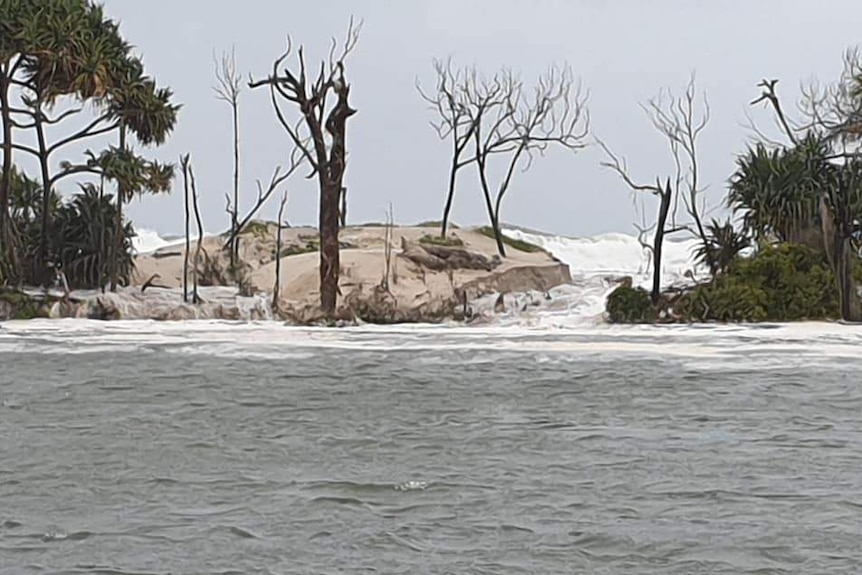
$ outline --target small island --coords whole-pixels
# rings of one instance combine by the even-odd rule
[[[2,124],[0,196],[0,319],[83,317],[101,319],[278,319],[298,324],[437,322],[475,320],[474,300],[497,294],[496,310],[506,309],[506,294],[549,290],[572,281],[570,267],[539,247],[504,235],[504,199],[518,188],[519,178],[551,150],[574,156],[590,145],[606,155],[602,165],[618,175],[626,188],[655,205],[655,216],[639,213],[638,238],[655,274],[649,290],[625,280],[607,299],[607,320],[617,323],[833,320],[862,321],[858,295],[860,227],[862,219],[862,57],[849,51],[839,81],[803,92],[795,119],[788,114],[777,92],[777,80],[762,80],[755,103],[772,111],[780,133],[771,136],[755,127],[755,142],[739,156],[723,204],[709,206],[697,147],[711,114],[692,77],[679,97],[665,91],[642,106],[669,147],[668,169],[636,179],[623,158],[591,130],[587,91],[569,66],[552,66],[530,82],[505,66],[495,73],[433,59],[433,83],[416,82],[417,99],[427,105],[434,137],[450,151],[448,169],[440,174],[441,221],[413,226],[395,225],[390,204],[386,223],[357,225],[348,220],[348,124],[362,111],[353,107],[349,60],[359,42],[361,23],[351,20],[343,40],[330,42],[325,56],[315,61],[290,40],[268,68],[241,72],[233,53],[225,53],[216,65],[214,97],[225,104],[225,143],[233,152],[233,179],[220,191],[199,193],[190,152],[171,162],[149,157],[174,133],[183,109],[170,88],[159,84],[102,6],[88,0],[5,3],[0,11],[5,33],[0,44],[0,120]],[[246,92],[272,111],[272,123],[285,132],[283,160],[251,195],[242,185],[241,113]],[[136,231],[124,213],[129,201],[177,191],[183,192],[185,224],[181,241],[148,254],[134,250]],[[316,184],[320,208],[315,228],[288,226],[286,183],[302,176]],[[682,235],[696,242],[695,266],[686,285],[662,285],[663,247]],[[472,176],[487,212],[487,226],[459,228],[452,223],[453,199],[466,174]],[[205,231],[200,208],[226,204],[220,235]],[[268,222],[260,214],[278,205],[278,219]],[[726,219],[705,219],[715,208],[730,214]]]

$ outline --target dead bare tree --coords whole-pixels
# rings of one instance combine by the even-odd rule
[[[189,178],[190,154],[182,155],[180,159],[183,175],[184,191],[185,240],[185,244],[183,266],[183,302],[188,304],[188,283],[189,265],[190,243],[190,197]]]
[[[585,148],[589,131],[589,117],[586,107],[588,95],[574,79],[570,66],[551,68],[539,78],[531,93],[511,71],[502,70],[489,81],[482,79],[475,73],[468,73],[462,86],[463,94],[459,96],[465,104],[472,127],[473,154],[491,225],[500,255],[506,257],[500,220],[502,202],[518,169],[525,173],[532,166],[536,155],[543,155],[552,145],[575,151]],[[503,178],[493,187],[490,181],[492,161],[500,157],[505,168]]]
[[[394,213],[392,204],[390,203],[386,212],[386,220],[384,234],[384,272],[380,286],[386,292],[390,292],[390,278],[392,266],[392,244],[394,224]]]
[[[441,223],[441,239],[446,237],[456,187],[458,171],[475,161],[474,157],[462,159],[471,141],[476,125],[472,120],[465,101],[466,87],[465,81],[468,76],[475,76],[475,69],[453,70],[451,59],[445,62],[434,59],[433,65],[437,78],[435,93],[426,93],[417,80],[416,89],[438,118],[430,123],[441,140],[450,139],[452,146],[452,152],[448,188]]]
[[[317,176],[319,188],[320,282],[321,306],[325,316],[334,317],[339,291],[340,254],[339,250],[340,208],[339,204],[346,166],[346,121],[357,112],[349,106],[350,87],[344,73],[346,57],[356,48],[360,27],[351,19],[346,39],[339,54],[336,41],[333,40],[328,60],[321,63],[315,79],[311,80],[303,47],[297,50],[297,68],[293,71],[284,65],[294,53],[292,42],[289,37],[286,51],[275,60],[269,76],[261,80],[252,80],[248,85],[253,89],[267,86],[270,90],[271,101],[278,121],[312,167],[310,177]],[[300,114],[298,122],[289,122],[280,102],[285,101],[293,105]]]
[[[282,196],[278,212],[276,245],[275,276],[273,292],[272,309],[276,315],[279,311],[280,287],[281,271],[282,249],[282,231],[284,226],[283,217],[284,211],[287,201],[287,193],[285,192]]]
[[[596,140],[609,159],[601,164],[618,174],[634,194],[645,192],[654,196],[659,200],[656,222],[651,226],[637,226],[640,244],[652,255],[653,279],[651,297],[654,303],[658,303],[661,293],[661,266],[664,240],[673,233],[686,232],[693,234],[709,248],[709,242],[702,221],[703,213],[706,209],[703,193],[706,189],[700,185],[697,140],[708,123],[710,115],[708,101],[704,95],[702,112],[697,113],[697,92],[693,75],[683,95],[675,98],[670,92],[660,92],[659,96],[642,105],[653,125],[667,140],[674,164],[674,176],[656,177],[654,184],[637,183],[630,175],[625,160],[614,154],[604,142]],[[683,223],[677,222],[681,201],[690,222]],[[651,244],[645,239],[651,231],[653,236]],[[707,249],[707,258],[711,252]]]
[[[193,286],[193,303],[198,304],[202,302],[198,292],[201,260],[201,255],[204,232],[201,216],[199,208],[198,195],[193,167],[190,164],[188,169],[191,188],[192,203],[198,232],[197,244],[194,258],[193,277],[194,281]]]
[[[228,197],[228,209],[231,219],[231,241],[229,245],[230,253],[230,264],[232,270],[236,268],[238,252],[236,238],[239,221],[240,162],[239,117],[239,99],[241,92],[241,78],[236,66],[235,48],[229,54],[225,52],[216,64],[215,71],[217,84],[214,88],[217,98],[230,106],[232,118],[234,167],[233,176],[233,198]]]
[[[837,81],[829,84],[821,84],[813,82],[802,90],[802,97],[799,103],[799,110],[806,121],[798,130],[803,131],[813,129],[846,143],[857,143],[862,137],[862,51],[857,47],[845,51],[842,73]]]

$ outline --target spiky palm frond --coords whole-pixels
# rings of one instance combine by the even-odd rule
[[[737,160],[737,169],[731,178],[728,199],[729,206],[743,217],[743,227],[757,239],[773,236],[780,241],[790,241],[799,231],[819,223],[819,205],[821,193],[833,185],[836,168],[826,160],[829,155],[828,143],[822,138],[814,134],[808,134],[795,148],[779,148],[771,149],[760,143]]]
[[[722,223],[713,218],[711,223],[706,226],[707,244],[699,244],[694,255],[697,262],[703,265],[710,265],[713,276],[725,272],[734,260],[746,249],[750,246],[749,238],[743,233],[737,230],[729,219]]]
[[[108,277],[113,246],[120,246],[120,253],[116,254],[119,277],[127,283],[134,265],[131,249],[131,240],[134,236],[134,230],[130,222],[125,222],[118,228],[116,224],[116,207],[110,195],[103,195],[94,185],[82,185],[80,191],[56,213],[52,237],[55,248],[55,258],[73,288],[98,288]]]

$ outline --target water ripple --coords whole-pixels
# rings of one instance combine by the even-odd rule
[[[177,573],[565,573],[851,573],[862,562],[860,510],[862,506],[862,390],[857,386],[859,334],[827,327],[596,329],[590,332],[411,328],[326,331],[280,329],[259,325],[200,324],[168,326],[37,322],[0,331],[0,434],[0,573],[142,575]]]

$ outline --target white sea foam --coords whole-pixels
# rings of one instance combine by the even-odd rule
[[[732,325],[670,326],[612,326],[601,321],[606,297],[616,284],[608,277],[631,276],[635,284],[647,287],[651,280],[649,257],[634,237],[612,233],[594,238],[568,238],[537,235],[511,230],[506,235],[540,245],[570,267],[574,283],[556,288],[549,293],[509,294],[506,301],[508,311],[503,315],[489,313],[485,324],[435,326],[409,325],[326,329],[289,327],[272,321],[238,323],[223,321],[166,322],[146,321],[99,322],[84,320],[42,320],[4,323],[0,332],[0,352],[24,352],[37,349],[57,353],[78,353],[160,348],[176,354],[283,359],[302,359],[326,349],[374,353],[435,350],[443,363],[453,361],[451,354],[459,354],[457,361],[526,353],[546,361],[564,361],[572,357],[617,358],[621,355],[644,357],[659,356],[707,370],[726,368],[728,364],[762,369],[789,368],[795,365],[837,367],[858,361],[858,350],[862,344],[862,327],[823,323],[748,326]],[[694,241],[666,242],[662,274],[664,285],[687,282],[705,272],[693,262]],[[175,243],[142,229],[135,247],[141,254]],[[490,296],[475,304],[492,308],[495,298]]]
[[[630,276],[635,285],[649,288],[652,281],[652,266],[650,254],[634,236],[623,234],[606,234],[589,238],[571,238],[527,233],[519,230],[506,230],[505,235],[538,245],[569,266],[573,284],[555,288],[547,294],[524,294],[512,296],[510,311],[500,320],[504,323],[519,323],[536,327],[555,328],[602,324],[606,299],[621,277]],[[661,272],[663,286],[686,284],[697,278],[703,277],[707,270],[697,263],[694,256],[697,244],[695,240],[666,241],[664,245]],[[486,298],[479,307],[492,305],[491,298]]]
[[[136,235],[132,240],[132,248],[135,253],[140,255],[152,253],[161,248],[181,245],[185,242],[185,238],[175,239],[166,239],[162,237],[155,231],[142,228],[136,228]],[[197,234],[190,236],[190,241],[197,241]]]

